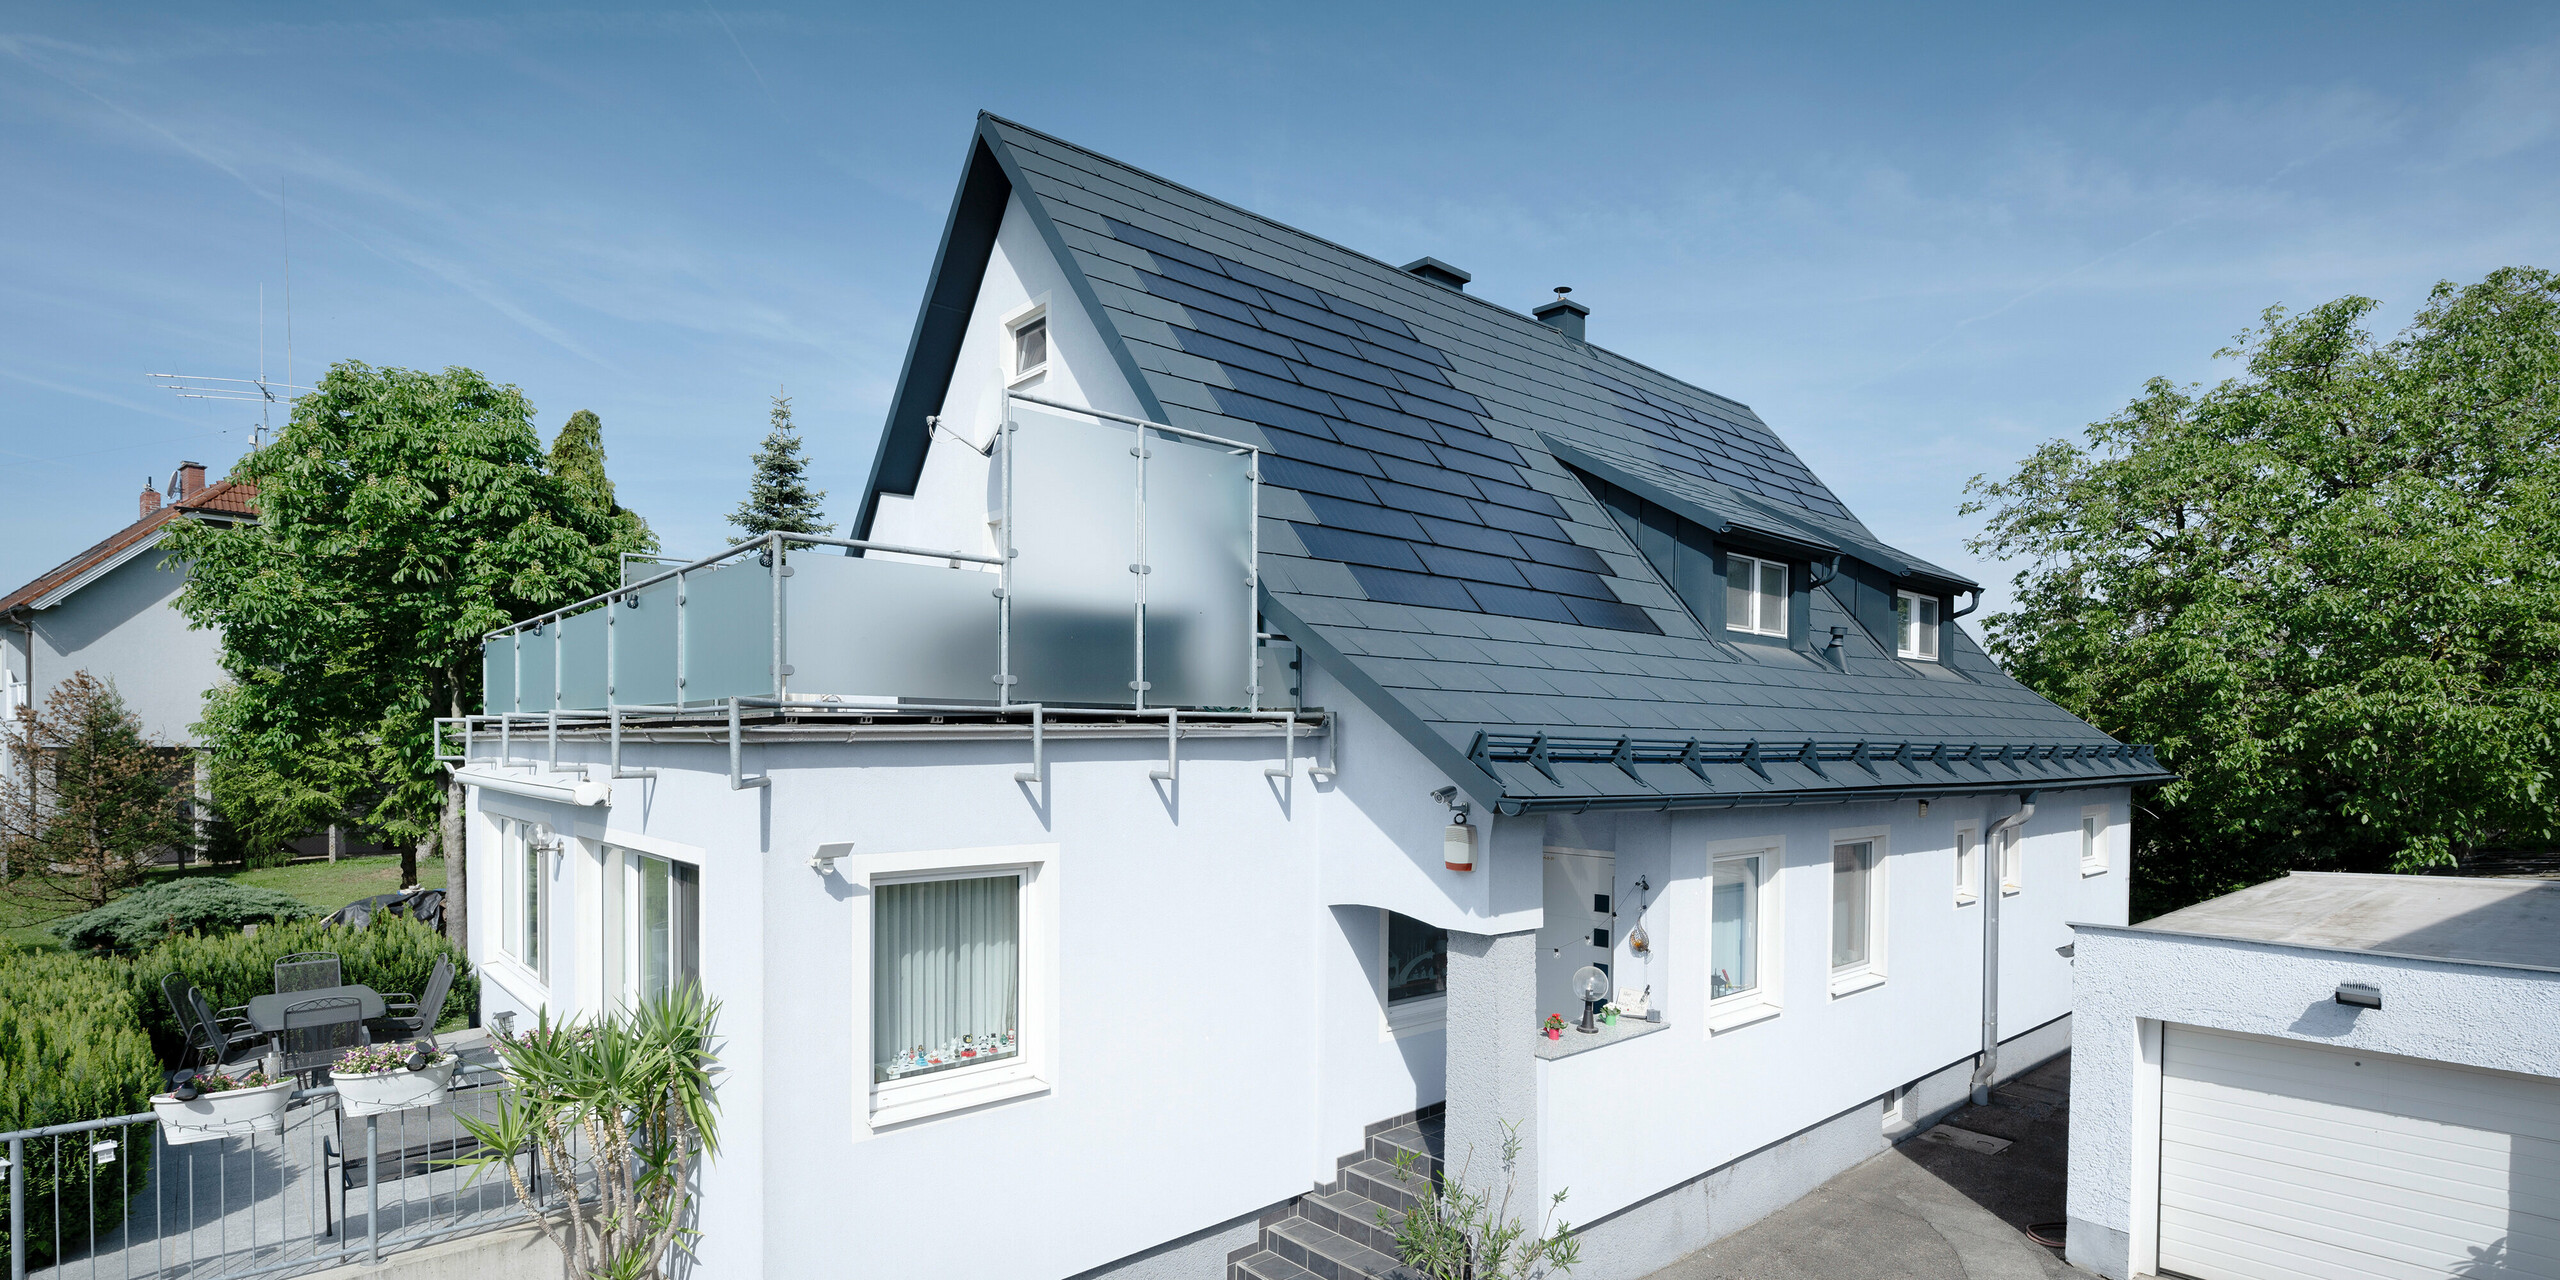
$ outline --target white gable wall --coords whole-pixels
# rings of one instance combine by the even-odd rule
[[[33,612],[34,666],[33,698],[38,706],[64,680],[80,669],[111,683],[148,733],[171,745],[192,745],[205,691],[222,682],[219,633],[193,630],[173,604],[185,581],[185,574],[164,568],[167,554],[155,548],[144,551],[81,587],[52,608]],[[17,624],[0,625],[6,668],[23,680],[28,672],[27,631]]]

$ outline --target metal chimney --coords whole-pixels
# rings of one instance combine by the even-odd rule
[[[1535,318],[1577,341],[1585,340],[1585,318],[1591,313],[1589,308],[1566,297],[1571,291],[1570,287],[1560,286],[1555,289],[1556,299],[1532,311]]]

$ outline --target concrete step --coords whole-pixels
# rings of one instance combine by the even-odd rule
[[[1251,1254],[1235,1263],[1230,1272],[1230,1280],[1317,1280],[1315,1273],[1288,1260],[1277,1253],[1264,1249]]]
[[[1398,1212],[1411,1208],[1429,1184],[1427,1177],[1419,1171],[1401,1173],[1394,1165],[1370,1157],[1354,1163],[1341,1171],[1341,1188]]]
[[[1444,1163],[1444,1127],[1438,1117],[1415,1123],[1411,1123],[1381,1132],[1369,1137],[1364,1155],[1393,1164],[1400,1155],[1408,1157],[1417,1172],[1426,1176],[1438,1174]]]
[[[1409,1280],[1410,1276],[1395,1257],[1350,1240],[1305,1218],[1289,1218],[1269,1228],[1265,1234],[1265,1248],[1317,1275],[1321,1280]]]
[[[1297,1209],[1299,1215],[1353,1241],[1390,1255],[1397,1253],[1396,1234],[1405,1216],[1402,1211],[1385,1207],[1372,1200],[1349,1191],[1311,1193],[1301,1199]]]

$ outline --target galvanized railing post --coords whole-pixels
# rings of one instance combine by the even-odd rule
[[[1146,694],[1149,688],[1145,657],[1145,628],[1147,604],[1147,581],[1151,568],[1148,562],[1146,505],[1146,463],[1149,441],[1146,426],[1136,429],[1136,446],[1131,450],[1136,459],[1134,491],[1135,503],[1135,562],[1128,567],[1136,580],[1133,655],[1135,674],[1131,683],[1134,709],[1142,711],[1146,709]]]
[[[9,1141],[10,1248],[11,1280],[24,1280],[26,1273],[26,1223],[23,1168],[24,1160],[24,1138],[12,1137]]]
[[[995,678],[999,693],[998,706],[1004,708],[1012,705],[1012,686],[1015,681],[1010,662],[1010,631],[1014,558],[1013,508],[1014,447],[1019,425],[1014,421],[1012,397],[1008,393],[1001,401],[998,430],[1002,492],[998,555],[998,588],[999,670]]]
[[[368,1211],[368,1265],[378,1265],[380,1261],[380,1232],[378,1116],[368,1115],[366,1120]]]
[[[784,633],[784,579],[788,574],[785,544],[779,533],[769,535],[771,566],[769,577],[771,604],[771,672],[773,696],[778,702],[786,698],[788,670],[786,664]]]

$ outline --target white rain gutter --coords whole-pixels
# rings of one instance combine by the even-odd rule
[[[2001,835],[2018,830],[2036,812],[2036,791],[2022,792],[2020,810],[1990,826],[1979,854],[1982,864],[1981,870],[1984,935],[1982,951],[1982,1041],[1971,1083],[1971,1099],[1975,1106],[1989,1106],[1997,1068],[1998,1048],[2000,905],[2006,889],[2000,864]]]
[[[612,794],[611,782],[601,780],[582,780],[571,782],[547,782],[523,775],[493,772],[472,767],[455,771],[456,780],[466,785],[533,799],[583,806],[598,806],[608,802]]]

